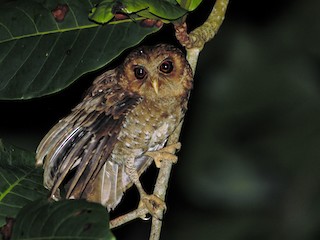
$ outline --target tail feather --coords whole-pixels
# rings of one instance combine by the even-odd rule
[[[108,139],[104,138],[99,141],[97,141],[94,137],[91,141],[90,145],[89,145],[86,153],[82,158],[80,164],[78,165],[76,174],[73,178],[70,184],[66,197],[69,198],[72,196],[74,198],[80,198],[84,190],[92,177],[94,172],[97,168],[99,162],[104,161],[105,161],[104,151],[102,151],[103,148],[107,140]]]

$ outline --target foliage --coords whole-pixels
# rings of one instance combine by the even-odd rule
[[[5,0],[0,6],[0,100],[12,100],[31,99],[62,91],[84,74],[97,70],[109,63],[127,49],[138,44],[147,36],[158,31],[157,27],[142,27],[137,21],[150,18],[167,23],[180,19],[197,6],[201,1],[188,1],[187,4],[175,0],[157,1],[110,1],[104,0],[99,2],[92,0],[83,1],[55,0]],[[9,224],[5,225],[9,218],[15,220],[12,239],[27,239],[34,238],[57,239],[114,239],[108,228],[108,219],[107,212],[102,206],[77,200],[53,203],[46,201],[47,191],[42,185],[42,169],[34,167],[34,153],[29,152],[0,141],[0,227],[3,226],[2,230],[9,228]],[[115,9],[131,17],[126,19],[114,19]],[[75,229],[69,226],[80,226]]]
[[[203,0],[177,0],[177,2],[178,2],[180,6],[189,11],[192,11],[196,9],[202,1]]]
[[[34,154],[4,143],[0,139],[0,226],[4,226],[8,218],[16,218],[11,239],[28,239],[32,238],[51,239],[66,239],[70,238],[75,239],[114,239],[111,233],[106,226],[109,221],[107,212],[103,206],[81,200],[53,202],[48,202],[47,198],[48,192],[42,185],[42,170],[34,168]]]
[[[84,200],[65,200],[57,202],[49,202],[45,200],[35,201],[27,205],[22,209],[17,217],[12,236],[12,240],[37,239],[48,239],[52,240],[56,239],[93,240],[110,240],[115,239],[107,227],[108,219],[108,214],[104,207],[99,204],[89,203]]]
[[[56,0],[37,1],[33,0],[17,0],[0,6],[0,70],[1,74],[0,89],[0,99],[26,99],[38,97],[63,90],[83,74],[100,68],[119,55],[125,49],[135,45],[142,40],[145,36],[158,30],[157,28],[142,28],[138,24],[131,22],[120,24],[102,26],[89,21],[88,16],[88,11],[92,6],[89,1],[66,1],[69,8],[62,21],[57,21],[53,16],[52,11],[60,6]]]
[[[121,12],[128,15],[133,15],[132,18],[141,17],[152,19],[160,19],[166,22],[180,18],[188,12],[179,6],[175,3],[171,3],[167,1],[151,0],[138,0],[134,1],[128,0],[117,1],[111,0],[102,0],[97,6],[93,8],[89,16],[93,21],[100,23],[106,23],[110,21],[114,17],[114,13]]]
[[[21,208],[27,204],[39,198],[44,198],[46,195],[46,191],[42,185],[42,170],[34,168],[34,154],[25,151],[4,143],[0,139],[0,226],[4,225],[6,217],[15,217]]]

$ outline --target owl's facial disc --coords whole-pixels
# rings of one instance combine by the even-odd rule
[[[181,51],[174,47],[169,45],[160,44],[153,47],[142,47],[130,53],[122,65],[118,68],[119,72],[119,84],[126,89],[139,95],[147,99],[152,99],[156,100],[160,98],[164,98],[176,96],[179,97],[183,95],[184,96],[186,91],[192,88],[192,73],[189,65]]]

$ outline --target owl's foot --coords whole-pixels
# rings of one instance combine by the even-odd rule
[[[182,143],[178,142],[177,143],[169,145],[159,150],[155,151],[146,152],[145,155],[152,157],[155,163],[157,168],[161,168],[161,164],[163,160],[168,160],[174,162],[172,163],[176,163],[178,159],[178,158],[175,154],[175,152],[181,148],[181,144]]]
[[[160,220],[162,220],[163,212],[166,211],[167,208],[165,202],[155,195],[153,193],[152,195],[144,194],[145,195],[141,196],[141,200],[139,204],[139,208],[146,208],[151,215],[156,218]]]
[[[125,163],[126,167],[126,172],[130,178],[137,188],[138,191],[140,195],[140,199],[139,208],[142,209],[147,209],[150,214],[154,217],[160,220],[164,210],[166,210],[166,206],[165,202],[155,195],[154,194],[150,195],[149,195],[145,192],[139,179],[139,175],[134,165],[134,158],[131,158]]]

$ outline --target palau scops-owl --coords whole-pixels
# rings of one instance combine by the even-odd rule
[[[38,147],[36,157],[38,166],[43,164],[44,172],[44,186],[51,190],[51,197],[57,199],[61,197],[70,198],[84,198],[90,201],[99,202],[110,210],[115,208],[119,203],[125,191],[135,183],[140,194],[141,200],[149,198],[153,195],[147,195],[140,184],[139,177],[153,161],[152,152],[165,150],[168,138],[183,120],[187,107],[188,96],[192,87],[193,79],[192,71],[183,53],[178,49],[170,45],[160,44],[152,47],[142,47],[130,53],[121,65],[114,69],[106,72],[96,78],[81,103],[76,106],[69,115],[58,122],[45,136]],[[174,148],[179,148],[178,143]]]

